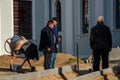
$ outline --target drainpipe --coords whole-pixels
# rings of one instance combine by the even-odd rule
[[[51,6],[51,0],[49,0],[49,19],[51,19],[51,11],[52,13],[51,9],[52,11]]]
[[[78,41],[77,39],[76,45],[77,57],[77,67],[76,68],[79,74],[80,69],[79,68],[79,58],[78,47]]]

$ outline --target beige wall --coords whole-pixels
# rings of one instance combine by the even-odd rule
[[[13,0],[0,0],[0,31],[1,29],[0,34],[0,55],[6,54],[5,50],[4,49],[4,44],[5,40],[13,35]]]

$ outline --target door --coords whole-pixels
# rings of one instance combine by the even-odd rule
[[[59,46],[60,46],[59,48],[59,52],[62,52],[62,33],[61,20],[61,4],[59,0],[57,0],[56,3],[56,17],[57,17],[59,22],[58,23],[57,25],[58,29],[60,38],[61,36],[61,41]]]

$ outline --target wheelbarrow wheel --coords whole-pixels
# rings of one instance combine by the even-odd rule
[[[21,66],[17,66],[16,70],[18,73],[22,72],[22,67]]]
[[[30,70],[30,72],[32,72],[36,71],[35,67],[33,65]]]

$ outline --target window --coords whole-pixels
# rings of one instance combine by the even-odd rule
[[[116,29],[118,29],[119,28],[120,30],[120,0],[116,0]]]
[[[82,31],[83,35],[84,34],[88,33],[88,28],[89,30],[88,26],[89,28],[88,15],[88,0],[82,0],[82,17],[83,21],[82,24],[83,24]]]
[[[61,4],[59,0],[57,0],[56,5],[56,16],[58,19],[59,23],[57,24],[58,30],[59,31],[61,31]]]
[[[14,7],[14,34],[22,35],[23,36],[28,39],[32,39],[32,1],[24,0],[14,0],[14,5],[13,3]]]

